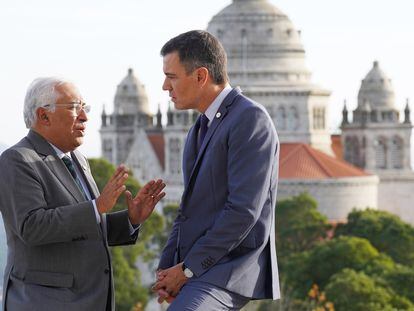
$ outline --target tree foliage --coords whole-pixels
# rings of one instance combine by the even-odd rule
[[[355,237],[340,237],[315,246],[312,250],[299,254],[291,258],[291,262],[287,264],[286,275],[290,283],[295,288],[295,292],[298,297],[304,297],[313,284],[317,284],[323,288],[328,282],[332,275],[339,272],[345,268],[349,268],[357,270],[361,270],[370,262],[380,256],[378,252],[367,240]]]
[[[397,295],[391,290],[378,285],[375,281],[363,272],[358,272],[351,269],[345,269],[340,272],[332,276],[332,279],[326,287],[326,294],[331,299],[335,306],[335,311],[346,311],[350,310],[359,311],[398,310],[412,310],[414,306],[408,299]]]
[[[276,209],[276,232],[278,255],[280,266],[280,277],[285,287],[289,289],[289,303],[282,310],[318,310],[321,306],[315,307],[315,301],[309,301],[309,289],[319,286],[321,292],[326,294],[326,301],[332,301],[336,310],[414,310],[414,269],[413,264],[414,234],[413,227],[405,223],[395,216],[388,213],[374,210],[354,211],[348,215],[348,222],[338,226],[332,239],[332,230],[325,217],[318,212],[316,203],[307,193],[278,202]],[[260,310],[278,310],[282,305],[282,301],[277,304],[269,302],[260,304]]]
[[[339,226],[336,231],[336,235],[348,235],[357,236],[369,240],[376,249],[389,255],[395,261],[407,265],[414,266],[414,227],[404,222],[398,217],[387,212],[369,209],[361,211],[355,210],[349,214],[347,223]]]
[[[307,192],[294,197],[278,201],[276,208],[276,243],[278,247],[279,257],[288,256],[293,253],[309,250],[319,242],[326,238],[327,232],[330,227],[327,218],[318,211],[316,202]]]

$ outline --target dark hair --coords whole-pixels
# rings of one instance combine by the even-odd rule
[[[214,83],[218,84],[222,84],[228,81],[227,70],[227,57],[223,47],[216,37],[206,31],[200,30],[193,30],[179,35],[171,39],[162,47],[161,52],[162,56],[175,52],[178,52],[179,58],[186,70],[187,74],[192,72],[199,67],[203,67],[207,68]]]

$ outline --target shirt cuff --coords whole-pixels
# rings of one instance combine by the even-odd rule
[[[128,219],[129,229],[131,237],[133,235],[140,229],[141,225],[142,224],[132,225],[131,223],[129,217]]]
[[[93,205],[95,213],[97,223],[100,224],[101,222],[101,217],[98,211],[97,206],[95,200],[92,200]]]

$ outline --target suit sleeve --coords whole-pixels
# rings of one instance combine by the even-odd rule
[[[35,246],[53,243],[66,242],[83,239],[98,239],[100,235],[98,224],[97,226],[92,202],[84,202],[76,204],[50,207],[45,198],[43,188],[45,184],[42,179],[22,155],[18,152],[14,150],[7,150],[2,155],[0,162],[0,186],[1,192],[0,205],[5,221],[20,239],[30,246]]]
[[[139,230],[138,230],[132,235],[131,235],[128,216],[128,211],[126,210],[117,212],[111,213],[102,218],[104,222],[104,228],[106,228],[107,239],[109,246],[126,245],[130,245],[135,243],[137,239]]]
[[[242,113],[235,124],[229,129],[228,144],[227,174],[228,174],[227,186],[229,190],[227,200],[221,212],[211,228],[194,244],[184,260],[186,264],[194,273],[198,277],[207,271],[223,257],[234,249],[244,240],[258,220],[265,202],[268,198],[272,169],[276,160],[277,136],[272,122],[266,112],[256,106],[251,106]]]

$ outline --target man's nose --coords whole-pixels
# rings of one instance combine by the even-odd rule
[[[162,88],[164,91],[167,91],[171,89],[171,85],[168,80],[168,78],[165,78],[163,83]]]
[[[85,110],[82,109],[79,114],[77,118],[80,121],[84,122],[88,121],[88,115]]]

